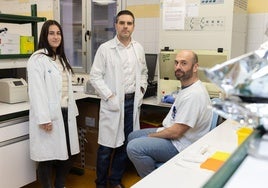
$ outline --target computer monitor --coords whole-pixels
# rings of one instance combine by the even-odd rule
[[[147,89],[144,95],[144,99],[145,98],[152,96],[155,96],[157,93],[157,81],[154,81],[155,72],[157,64],[157,60],[158,56],[157,54],[145,54],[145,56],[148,72],[148,84]]]
[[[157,63],[157,59],[158,55],[156,54],[145,54],[145,56],[148,72],[148,82],[150,83],[154,81],[155,72]]]

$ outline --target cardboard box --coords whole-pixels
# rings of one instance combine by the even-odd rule
[[[77,102],[77,106],[79,111],[79,115],[77,118],[77,122],[78,126],[94,128],[98,128],[99,124],[99,111],[100,107],[99,106],[100,101],[88,100],[78,100]]]
[[[32,54],[34,51],[34,37],[32,36],[20,36],[20,53],[23,54]]]
[[[76,159],[75,163],[74,164],[75,167],[92,169],[96,169],[97,151],[99,146],[97,142],[98,138],[98,130],[87,127],[79,127],[78,130],[79,134],[80,148],[80,153]]]
[[[95,169],[96,167],[97,152],[98,146],[99,146],[97,142],[98,140],[98,136],[99,114],[99,108],[100,102],[99,100],[89,99],[84,99],[82,100],[78,100],[76,101],[79,112],[79,114],[77,117],[77,121],[79,137],[80,145],[80,153],[77,158],[74,165],[75,167],[84,168]]]

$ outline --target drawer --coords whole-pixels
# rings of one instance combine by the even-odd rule
[[[18,142],[17,142],[0,147],[0,182],[0,187],[3,188],[16,188],[21,187],[30,183],[36,181],[36,163],[30,159],[29,150],[29,139],[25,139]]]
[[[3,142],[8,140],[26,135],[30,134],[29,133],[29,124],[28,117],[22,117],[18,118],[3,122],[0,123],[0,142]]]

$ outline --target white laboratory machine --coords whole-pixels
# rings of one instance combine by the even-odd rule
[[[0,79],[0,86],[1,90],[0,95],[0,102],[11,103],[16,103],[28,101],[27,85],[26,81],[22,78],[2,78],[4,79]]]
[[[177,90],[180,89],[180,83],[175,76],[174,69],[174,62],[176,55],[180,50],[178,48],[177,50],[169,51],[163,51],[160,53],[159,60],[159,67],[158,90],[157,94],[158,98],[158,102],[160,102],[162,97],[171,93],[172,93]],[[204,72],[205,67],[206,68],[210,68],[215,65],[226,61],[228,57],[228,53],[224,51],[219,53],[220,52],[209,50],[193,50],[198,56],[199,70],[198,74],[199,78],[205,86],[211,98],[221,98],[223,94],[222,90],[217,86],[215,84],[210,82],[207,78]]]
[[[159,56],[158,77],[158,88],[157,90],[158,102],[160,102],[162,97],[175,91],[180,87],[180,82],[175,78],[174,71],[174,60],[176,55],[179,50],[188,49],[195,51],[197,53],[199,60],[199,67],[204,67],[209,68],[217,64],[224,62],[229,59],[244,54],[246,50],[247,22],[247,10],[248,0],[196,0],[174,1],[169,1],[161,0],[160,13],[159,44],[161,51]],[[206,87],[211,98],[220,97],[224,94],[217,86],[207,80],[202,69],[199,72],[199,77]]]
[[[159,37],[159,44],[161,49],[168,47],[171,49],[181,49],[204,50],[213,50],[226,51],[229,59],[244,54],[246,51],[247,23],[247,10],[248,0],[196,0],[174,1],[167,1],[161,0],[162,7],[160,7],[161,11],[160,20],[161,18]],[[178,27],[175,27],[177,23]]]

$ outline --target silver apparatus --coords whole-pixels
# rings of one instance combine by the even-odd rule
[[[263,48],[238,57],[217,65],[209,69],[205,69],[205,73],[208,79],[212,82],[219,86],[225,93],[224,99],[213,104],[214,109],[222,116],[226,118],[230,118],[240,122],[242,124],[249,125],[255,127],[262,126],[268,131],[268,60],[267,62],[268,49]]]

